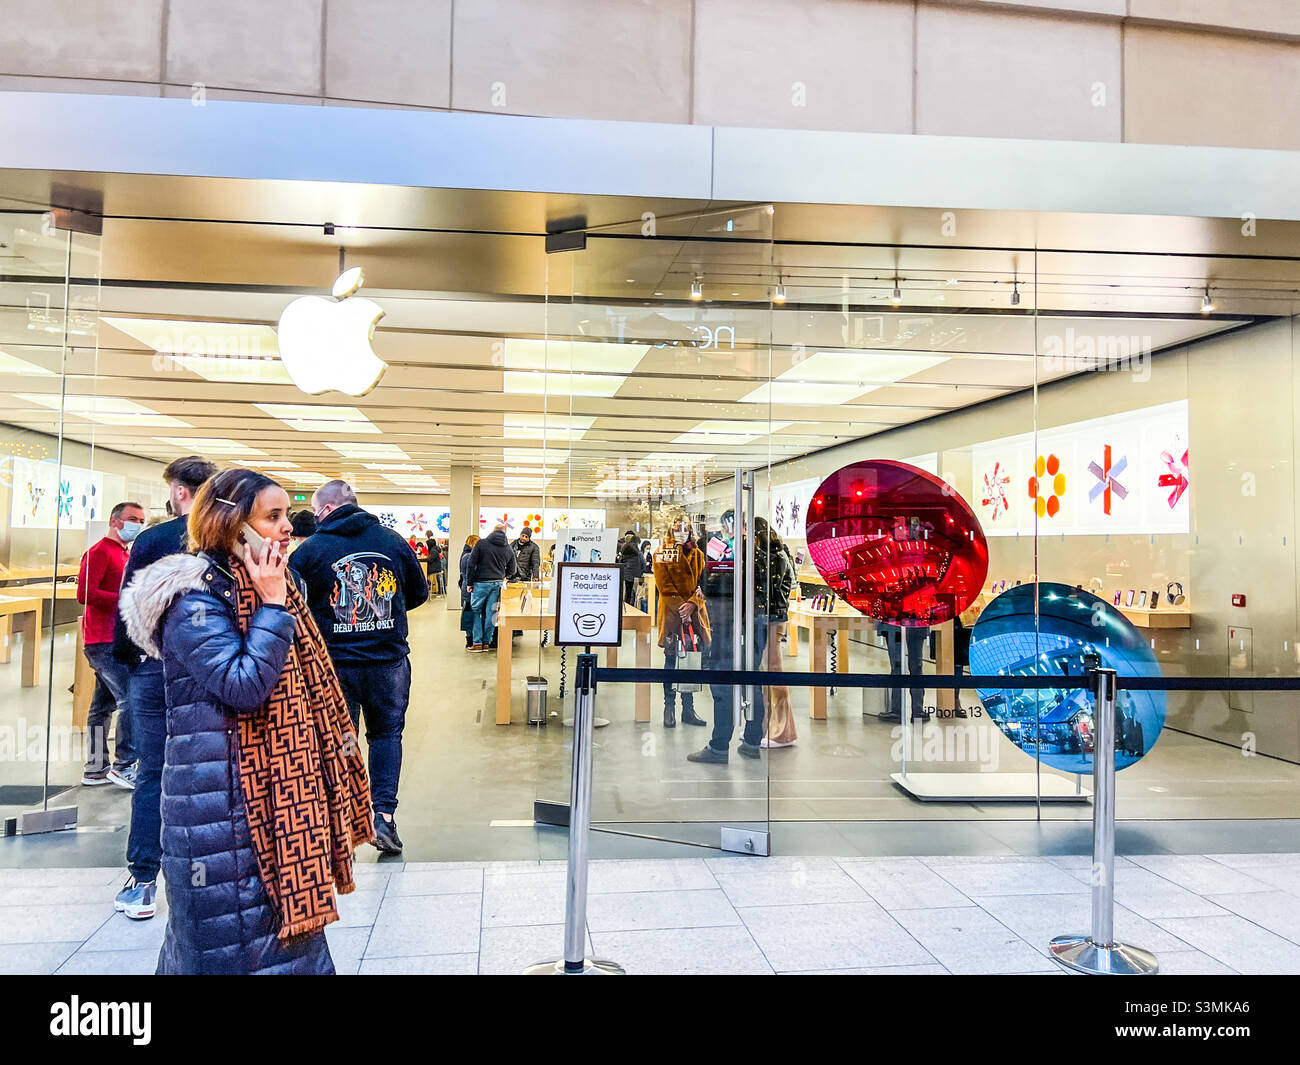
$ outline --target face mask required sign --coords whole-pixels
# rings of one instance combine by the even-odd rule
[[[621,641],[622,621],[621,569],[618,564],[576,563],[559,564],[555,583],[557,604],[555,640],[556,646],[618,646]]]

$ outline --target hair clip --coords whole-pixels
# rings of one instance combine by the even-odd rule
[[[236,508],[237,504],[230,500],[219,497],[217,497],[218,502],[231,506]]]

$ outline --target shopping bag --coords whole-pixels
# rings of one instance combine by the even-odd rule
[[[688,624],[683,627],[676,641],[677,660],[676,668],[679,672],[684,670],[697,671],[702,670],[702,653],[693,625]],[[695,693],[703,690],[703,684],[693,681],[678,681],[673,683],[673,691],[680,693]]]

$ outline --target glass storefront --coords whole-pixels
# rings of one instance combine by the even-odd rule
[[[449,594],[412,614],[413,701],[408,720],[401,809],[409,856],[507,857],[478,830],[564,818],[576,653],[553,646],[552,567],[567,560],[626,563],[624,639],[602,665],[679,669],[681,682],[601,684],[592,821],[608,831],[719,846],[719,828],[887,821],[1089,820],[1091,724],[1068,690],[1024,700],[998,690],[937,691],[914,674],[1075,672],[1085,644],[1167,677],[1296,675],[1300,580],[1295,555],[1298,277],[1294,227],[1277,226],[1263,245],[1211,220],[969,214],[956,236],[926,237],[917,210],[602,202],[582,217],[569,202],[475,209],[462,193],[453,207],[481,225],[450,227],[428,206],[419,226],[369,225],[363,210],[327,230],[261,212],[252,182],[230,218],[106,218],[101,236],[33,208],[0,214],[5,466],[0,804],[8,817],[42,804],[78,806],[81,827],[119,831],[130,810],[120,790],[79,788],[94,681],[79,647],[76,566],[118,501],[163,516],[165,463],[185,453],[263,469],[284,482],[298,510],[325,479],[347,478],[363,504],[422,548],[429,532],[446,544]],[[1286,694],[1176,691],[1126,711],[1118,816],[1133,820],[1297,817],[1300,719]],[[361,292],[384,310],[372,343],[387,369],[372,391],[306,394],[280,356],[275,324],[292,299],[328,293],[335,275],[354,265],[366,272]],[[463,542],[501,523],[512,542],[528,527],[538,547],[535,573],[504,591],[495,653],[467,654],[456,581]],[[698,667],[790,673],[749,691],[692,683]],[[898,690],[801,685],[805,674],[898,674]],[[725,760],[689,761],[712,741]]]

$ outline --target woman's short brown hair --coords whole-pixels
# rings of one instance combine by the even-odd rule
[[[472,534],[467,537],[465,544],[465,547],[472,548],[479,542],[480,538],[477,534]]]
[[[190,551],[214,554],[229,554],[235,550],[243,524],[248,521],[261,491],[270,486],[281,487],[273,479],[250,469],[234,468],[224,471],[203,483],[195,496],[193,506],[188,515],[187,530]]]

